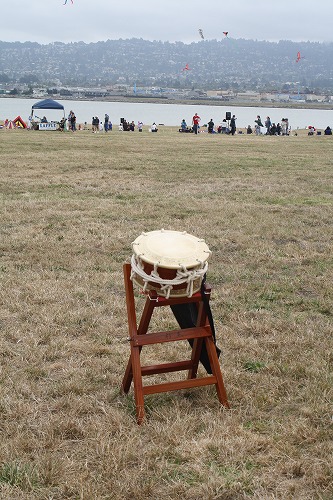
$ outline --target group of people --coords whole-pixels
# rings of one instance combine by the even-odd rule
[[[225,134],[229,134],[234,135],[236,132],[236,116],[233,114],[230,120],[223,119],[220,125],[215,129],[215,124],[212,118],[210,120],[207,125],[207,132],[210,134],[220,133]],[[192,126],[189,128],[184,118],[181,122],[179,132],[184,132],[186,133],[191,132],[197,135],[200,131],[200,127],[201,117],[196,112],[192,119]]]
[[[248,125],[246,129],[246,133],[249,134],[255,133],[257,135],[281,135],[285,136],[290,134],[289,118],[282,118],[281,122],[276,124],[272,121],[268,115],[263,123],[259,114],[256,118],[254,121],[254,127]],[[236,124],[237,119],[235,115],[228,114],[227,118],[223,119],[221,123],[216,127],[212,117],[205,127],[207,127],[207,133],[212,134],[217,133],[235,135],[237,129]],[[182,120],[180,125],[179,132],[191,132],[197,135],[200,131],[200,126],[201,118],[196,112],[192,119],[192,126],[188,127],[185,119]],[[237,133],[243,133],[241,130]],[[262,129],[266,129],[263,133]]]
[[[287,118],[282,118],[281,123],[273,123],[268,115],[263,125],[260,115],[257,115],[255,120],[254,131],[256,135],[263,135],[262,128],[266,129],[265,135],[289,135],[290,131],[289,122]],[[246,130],[248,135],[253,133],[252,125],[248,125]]]
[[[137,128],[139,132],[143,132],[143,123],[140,119],[137,123],[137,125],[136,126],[134,121],[129,122],[123,118],[122,118],[118,128],[120,132],[126,131],[130,131],[134,132],[136,128]],[[149,130],[151,132],[157,132],[158,128],[155,122],[154,121]]]
[[[135,130],[135,122],[133,121],[127,121],[126,119],[122,118],[119,127],[119,131],[130,131],[134,132]],[[142,131],[142,126],[141,129]]]
[[[105,132],[112,131],[112,123],[110,120],[109,115],[105,112],[104,121],[100,120],[98,116],[96,116],[92,117],[92,131],[93,133],[97,133],[104,130]]]

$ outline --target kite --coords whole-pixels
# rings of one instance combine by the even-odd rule
[[[204,40],[203,30],[201,29],[198,30],[198,31],[201,38]]]
[[[301,57],[301,56],[300,52],[297,52],[296,64],[297,63],[300,61]]]
[[[66,5],[68,0],[65,0],[64,4],[62,5]],[[71,0],[72,5],[74,2],[75,1]]]
[[[190,69],[188,64],[188,62],[182,70],[183,71],[189,71]]]
[[[228,32],[224,31],[223,33],[225,36],[226,38],[228,36]]]

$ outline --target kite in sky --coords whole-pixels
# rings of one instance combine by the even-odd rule
[[[64,4],[62,5],[66,5],[68,0],[65,0]],[[72,5],[74,2],[75,1],[71,0]]]
[[[204,40],[203,30],[201,29],[198,30],[198,31],[201,38]]]
[[[183,71],[189,71],[190,69],[188,64],[188,62],[182,70]]]
[[[226,31],[223,32],[223,33],[225,36],[226,38],[228,36],[228,32]]]
[[[296,63],[298,63],[302,57],[301,58],[301,54],[302,53],[298,52],[297,53]]]

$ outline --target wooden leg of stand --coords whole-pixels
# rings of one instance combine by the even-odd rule
[[[188,372],[188,379],[192,379],[197,377],[197,373],[201,352],[203,343],[203,339],[194,339],[192,349],[191,362],[192,360],[192,366]],[[207,322],[207,317],[204,306],[202,300],[197,306],[198,313],[197,316],[197,322],[196,326],[204,326]]]
[[[131,339],[137,332],[136,315],[135,311],[134,296],[133,285],[130,279],[131,267],[129,264],[124,264],[123,268],[124,278],[126,297],[126,301],[128,321],[129,331],[129,338]],[[122,390],[125,394],[129,391],[133,377],[131,356],[130,356],[127,366],[123,379],[122,384]]]
[[[193,340],[192,353],[191,357],[192,365],[188,372],[188,379],[192,379],[196,378],[200,356],[203,342],[203,338],[197,338]]]
[[[207,337],[209,338],[205,338],[206,346],[213,375],[216,377],[217,381],[216,385],[216,389],[219,401],[227,408],[230,408],[228,401],[226,392],[221,371],[216,351],[216,347],[212,337]]]
[[[126,368],[121,387],[121,391],[126,394],[128,393],[133,379],[132,364],[131,357],[130,357]]]
[[[136,412],[137,422],[140,426],[145,416],[144,403],[143,389],[140,356],[140,347],[134,347],[131,344],[131,355],[133,376],[134,390],[135,401],[136,407]]]
[[[137,423],[141,424],[145,416],[143,391],[142,374],[140,358],[140,354],[142,347],[134,346],[133,341],[137,336],[146,334],[155,305],[154,302],[147,298],[141,318],[138,330],[137,327],[133,285],[130,278],[131,270],[131,266],[128,264],[124,264],[124,276],[126,296],[127,314],[128,318],[130,345],[131,343],[131,353],[122,382],[122,389],[126,394],[129,390],[133,379]]]
[[[138,335],[142,335],[147,333],[148,328],[151,317],[153,312],[154,306],[153,302],[151,300],[147,299],[142,315],[139,327],[138,328]],[[123,379],[122,386],[122,390],[124,393],[128,393],[133,379],[132,365],[131,356],[128,361],[127,367]],[[140,350],[141,353],[141,347]]]

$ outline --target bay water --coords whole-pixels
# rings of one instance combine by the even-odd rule
[[[77,123],[91,123],[93,116],[98,116],[102,121],[106,112],[114,126],[118,126],[121,118],[136,122],[141,121],[148,127],[154,122],[158,125],[179,126],[183,118],[191,126],[193,113],[198,113],[201,118],[201,125],[206,124],[212,118],[217,126],[226,116],[226,112],[230,112],[235,115],[237,128],[246,128],[249,124],[253,127],[256,116],[260,115],[263,123],[267,115],[275,123],[281,122],[282,118],[287,118],[292,129],[304,129],[311,124],[318,129],[325,129],[328,125],[333,129],[333,110],[294,108],[246,107],[246,106],[186,104],[168,103],[127,102],[64,100],[56,100],[64,106],[66,118],[71,109],[76,113]],[[19,114],[25,122],[31,114],[32,106],[41,99],[8,98],[0,98],[0,120],[14,120]],[[36,110],[34,114],[41,118],[45,115],[49,121],[62,119],[63,111],[45,110]]]

